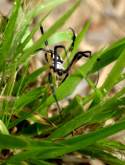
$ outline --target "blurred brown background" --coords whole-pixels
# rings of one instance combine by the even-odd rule
[[[83,45],[81,46],[83,47],[91,49],[93,51],[103,47],[113,41],[118,39],[119,38],[124,37],[125,33],[125,27],[124,29],[125,21],[125,0],[81,0],[81,4],[77,9],[76,11],[68,21],[68,22],[65,27],[72,27],[77,31],[79,31],[83,25],[86,19],[91,18],[92,20],[91,28],[90,28]],[[75,2],[75,0],[69,0],[69,2],[68,2],[63,5],[62,5],[51,14],[46,22],[46,26],[49,27],[64,11],[68,9],[73,2]],[[11,7],[11,1],[7,0],[0,0],[0,12],[5,15],[8,15],[10,11]],[[31,7],[35,4],[44,0],[24,0],[27,5]]]

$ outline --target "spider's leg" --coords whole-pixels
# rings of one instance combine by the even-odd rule
[[[44,31],[43,26],[40,26],[41,35],[42,34],[44,34]],[[45,46],[48,46],[48,42],[49,41],[45,40]]]
[[[62,84],[64,82],[69,75],[68,71],[65,76],[61,82]]]
[[[73,65],[75,63],[83,57],[86,57],[87,58],[91,56],[91,51],[80,51],[76,53],[73,58],[71,62],[67,68],[66,68],[65,72],[69,72]]]
[[[83,57],[86,57],[87,58],[91,56],[91,51],[81,51],[77,52],[69,65],[64,71],[63,69],[63,74],[66,74],[64,78],[61,83],[63,83],[65,81],[69,74],[69,72],[73,65],[75,63]]]
[[[72,51],[73,50],[76,38],[76,35],[74,29],[70,27],[69,29],[71,30],[73,35],[72,38],[72,42],[69,48],[69,51]]]
[[[47,57],[49,52],[50,53],[52,54],[52,50],[48,50],[44,48],[39,48],[35,51],[37,52],[38,51],[44,51],[45,53],[45,58],[48,63],[48,57]],[[42,35],[44,34],[44,31],[43,26],[40,26],[40,30]],[[46,39],[44,43],[46,47],[47,45],[48,47],[48,41]]]
[[[60,116],[62,116],[61,111],[60,104],[59,106],[58,100],[56,96],[54,85],[52,80],[52,76],[51,72],[49,72],[48,77],[48,82],[49,82],[52,93],[53,96],[56,102],[56,104],[58,108]]]

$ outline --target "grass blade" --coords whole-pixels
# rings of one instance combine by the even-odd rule
[[[18,137],[7,135],[0,134],[0,147],[1,149],[10,148],[24,148],[29,144],[27,142],[22,139]]]
[[[2,44],[1,57],[0,64],[0,68],[1,70],[4,63],[5,65],[5,60],[8,55],[9,55],[9,51],[12,43],[13,37],[15,30],[16,23],[17,19],[20,6],[20,0],[16,0],[14,4],[13,10],[7,25],[4,33],[4,39]]]
[[[108,91],[107,92],[111,90],[118,80],[119,80],[122,73],[120,72],[124,69],[125,65],[125,59],[124,61],[125,57],[125,50],[123,50],[121,54],[117,60],[116,63],[109,74],[102,87],[101,86],[102,90]]]

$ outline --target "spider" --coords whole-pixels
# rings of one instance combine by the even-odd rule
[[[55,100],[60,113],[61,113],[61,109],[56,96],[55,91],[55,87],[53,81],[53,75],[52,77],[53,71],[59,78],[63,76],[63,78],[61,82],[62,84],[65,81],[68,76],[71,69],[73,65],[74,64],[83,57],[85,57],[87,58],[91,56],[91,51],[79,51],[75,54],[73,58],[66,68],[63,67],[64,62],[61,58],[60,53],[58,51],[59,49],[63,49],[66,56],[67,58],[67,53],[72,51],[74,47],[75,39],[76,41],[76,36],[75,32],[71,27],[70,29],[73,34],[72,38],[72,42],[68,50],[68,52],[66,49],[64,45],[55,45],[53,49],[43,48],[38,49],[37,51],[41,51],[40,50],[44,51],[45,55],[46,62],[49,63],[50,67],[50,71],[48,75],[48,79],[52,92],[53,96]],[[40,26],[40,30],[42,35],[44,34],[44,31],[43,26]],[[46,40],[44,44],[45,44],[45,47],[48,47],[48,41]]]
[[[74,64],[83,57],[86,57],[87,58],[91,56],[91,51],[79,51],[75,54],[73,58],[65,70],[63,66],[64,62],[61,58],[59,52],[58,54],[58,49],[63,49],[65,53],[65,54],[67,58],[67,51],[64,45],[56,45],[53,50],[51,49],[40,48],[39,50],[41,50],[45,52],[45,58],[47,63],[50,63],[50,69],[53,69],[51,70],[59,76],[57,77],[60,77],[64,75],[64,77],[62,81],[63,82],[65,81],[68,76],[71,69],[73,65]],[[69,29],[71,29],[73,34],[72,38],[72,42],[70,46],[69,51],[72,51],[74,46],[74,44],[76,37],[74,30],[71,28]],[[43,26],[40,26],[41,35],[42,34],[44,34]],[[48,46],[48,42],[46,39],[45,44],[46,48]]]

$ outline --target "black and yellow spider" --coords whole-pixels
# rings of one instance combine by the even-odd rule
[[[68,76],[71,69],[73,65],[74,64],[83,57],[85,57],[87,58],[91,56],[91,51],[79,51],[75,54],[73,58],[66,68],[64,68],[64,62],[60,55],[59,51],[57,50],[62,49],[63,49],[65,53],[66,57],[69,50],[70,51],[74,50],[73,49],[76,38],[76,36],[74,31],[71,27],[70,29],[71,29],[73,34],[72,38],[72,42],[69,49],[67,51],[64,45],[55,45],[53,49],[49,49],[48,46],[48,42],[46,39],[45,44],[45,48],[41,48],[36,51],[38,51],[40,50],[44,52],[45,56],[46,62],[49,63],[50,70],[48,76],[48,81],[49,81],[53,96],[57,104],[59,111],[61,111],[61,109],[58,102],[55,92],[55,86],[53,82],[53,73],[54,73],[59,77],[63,77],[61,81],[62,84],[66,79]],[[42,34],[44,34],[43,26],[40,26],[41,35]]]
[[[41,50],[45,52],[45,56],[46,62],[50,64],[50,69],[52,69],[54,73],[55,73],[59,76],[65,75],[64,76],[64,77],[62,81],[62,82],[66,79],[69,74],[69,72],[73,65],[74,64],[83,57],[87,57],[87,58],[91,56],[91,51],[79,51],[75,54],[73,58],[67,67],[67,68],[64,69],[64,65],[63,67],[64,62],[61,58],[60,54],[58,53],[58,49],[63,49],[67,57],[67,51],[64,45],[55,45],[52,51],[52,49],[41,48],[38,50]],[[69,50],[72,51],[76,37],[74,30],[71,27],[71,29],[73,33],[72,42],[70,47]],[[44,34],[44,31],[42,25],[40,28],[42,34]],[[48,46],[48,42],[46,39],[45,44],[45,46]]]

